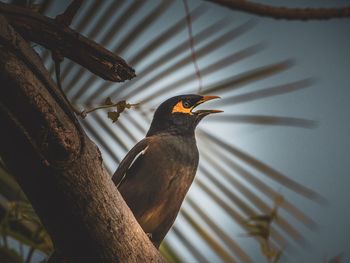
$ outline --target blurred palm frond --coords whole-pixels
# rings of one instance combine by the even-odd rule
[[[6,262],[7,258],[14,260],[9,262],[24,262],[25,259],[32,256],[30,255],[35,251],[39,251],[47,256],[52,251],[53,246],[50,238],[29,202],[12,176],[7,171],[3,163],[0,168],[0,239],[4,240],[1,246],[0,259],[1,262]],[[29,250],[29,252],[25,254],[20,250],[25,245]],[[14,240],[18,243],[16,247]],[[1,191],[1,190],[6,189],[5,191]]]
[[[100,147],[108,170],[112,173],[125,154],[145,133],[150,123],[153,110],[162,100],[177,94],[195,92],[197,78],[191,66],[192,60],[186,32],[186,15],[180,3],[172,1],[153,2],[149,1],[84,1],[82,14],[74,20],[73,27],[124,58],[136,68],[137,78],[127,82],[116,84],[100,80],[89,72],[70,61],[62,63],[61,77],[63,88],[72,102],[80,107],[89,108],[99,104],[109,97],[114,101],[125,100],[141,104],[137,108],[123,113],[114,125],[107,117],[107,113],[94,112],[81,122],[86,131]],[[248,219],[258,215],[267,215],[275,199],[282,194],[265,181],[271,180],[282,189],[290,189],[296,197],[324,201],[319,194],[235,146],[230,138],[212,134],[203,128],[199,128],[197,134],[201,160],[196,179],[179,216],[207,246],[209,251],[204,251],[184,229],[181,224],[176,222],[170,233],[174,238],[165,241],[159,250],[169,262],[185,262],[182,251],[172,242],[180,242],[184,250],[199,262],[210,262],[206,255],[213,253],[221,262],[252,262],[250,255],[240,243],[239,236],[234,233],[235,227],[246,232],[250,231],[246,223]],[[203,93],[217,93],[223,98],[218,104],[225,110],[224,114],[211,119],[211,123],[215,122],[229,126],[240,123],[275,126],[289,126],[307,128],[314,128],[314,122],[305,118],[277,116],[267,114],[233,113],[230,106],[292,93],[310,87],[312,83],[311,79],[288,80],[276,85],[266,85],[266,80],[277,79],[294,65],[292,60],[283,59],[276,62],[250,63],[266,46],[245,41],[256,24],[252,21],[232,21],[224,17],[214,20],[205,4],[195,2],[189,7],[192,20],[194,46],[203,82]],[[0,192],[6,201],[0,203],[1,219],[7,230],[1,233],[47,254],[53,248],[46,234],[38,233],[40,222],[31,212],[22,193],[8,174],[0,173]],[[279,206],[281,213],[269,228],[269,233],[275,252],[297,244],[304,244],[306,240],[298,224],[313,228],[316,224],[311,217],[299,209],[297,204],[285,198]],[[14,226],[4,221],[13,212],[10,208],[13,200],[22,217],[19,221],[27,230],[9,229]],[[54,66],[47,51],[40,51],[47,68],[53,73]],[[197,195],[205,197],[219,213],[216,217],[212,215],[211,208],[198,201]],[[51,1],[43,1],[48,3],[46,13],[55,11]],[[27,220],[30,227],[22,223]],[[229,222],[220,219],[229,218]]]

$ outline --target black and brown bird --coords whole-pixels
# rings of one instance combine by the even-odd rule
[[[154,245],[158,247],[172,225],[178,213],[185,196],[196,174],[199,158],[195,137],[195,129],[198,123],[208,114],[222,112],[218,110],[201,110],[193,111],[195,107],[218,96],[203,96],[190,94],[172,97],[161,104],[156,110],[149,130],[145,138],[135,145],[121,162],[112,179],[143,229],[150,237]]]

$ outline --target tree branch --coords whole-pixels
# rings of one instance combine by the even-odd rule
[[[242,11],[247,13],[265,17],[269,17],[277,19],[296,20],[325,20],[335,18],[339,18],[350,17],[350,6],[346,6],[341,8],[296,8],[276,7],[268,5],[262,4],[257,3],[244,0],[206,0],[226,7],[238,11]]]
[[[74,0],[67,8],[63,13],[57,16],[56,17],[56,21],[66,26],[69,26],[71,23],[74,17],[82,4],[83,1],[81,0]]]
[[[48,49],[58,51],[64,56],[76,62],[102,78],[107,80],[119,82],[135,77],[134,70],[121,58],[115,54],[109,51],[95,42],[90,40],[71,29],[53,19],[44,16],[27,8],[18,7],[7,4],[0,3],[0,14],[4,14],[10,23],[22,37],[26,39],[42,45]]]
[[[13,30],[4,17],[0,16],[0,84],[0,121],[2,127],[0,131],[0,154],[28,197],[52,238],[56,249],[68,258],[70,262],[163,262],[162,258],[140,227],[111,180],[102,164],[102,158],[97,148],[83,132],[67,104],[53,83],[37,55],[28,45],[22,37]]]

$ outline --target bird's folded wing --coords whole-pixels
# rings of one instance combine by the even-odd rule
[[[112,179],[114,183],[118,188],[119,186],[123,180],[127,171],[130,167],[131,165],[142,152],[143,151],[148,147],[149,143],[149,138],[146,137],[135,145],[127,154],[121,162],[112,177]]]

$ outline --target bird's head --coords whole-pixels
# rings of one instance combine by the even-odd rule
[[[223,112],[219,110],[200,110],[194,111],[194,108],[203,103],[210,100],[215,99],[220,97],[216,96],[204,96],[192,94],[188,95],[182,95],[173,97],[165,101],[159,106],[155,112],[150,128],[147,134],[149,136],[160,133],[168,132],[177,134],[182,135],[193,135],[196,127],[200,120],[209,114]]]

